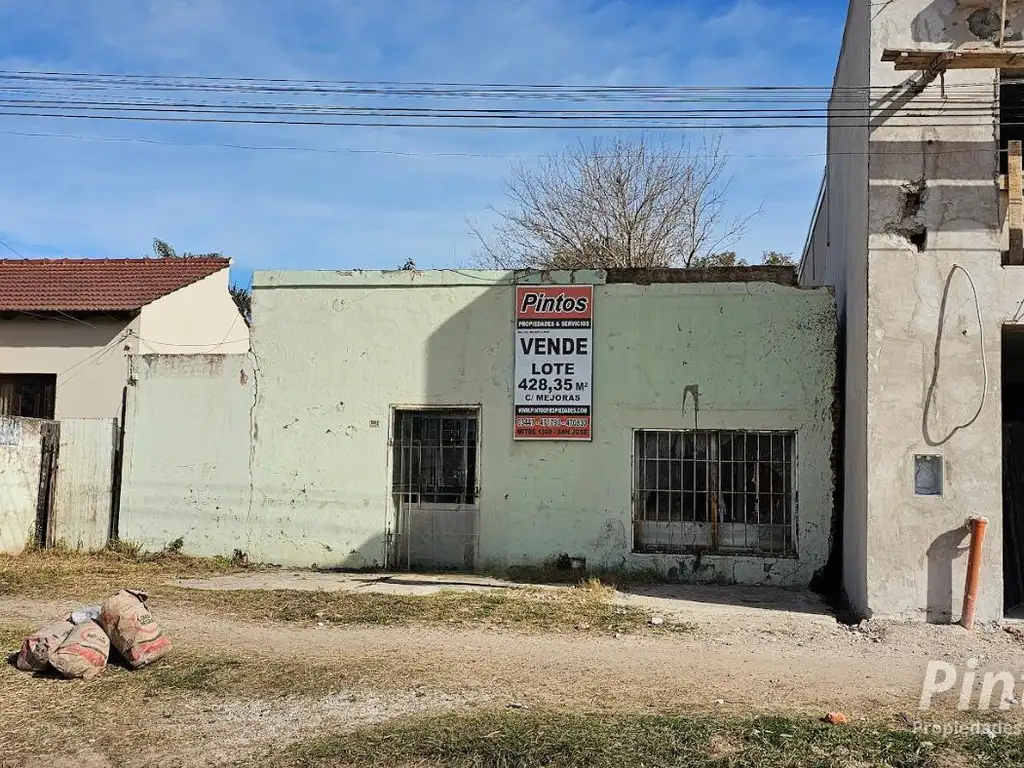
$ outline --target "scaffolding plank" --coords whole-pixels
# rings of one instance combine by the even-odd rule
[[[968,9],[989,8],[995,10],[999,4],[999,0],[957,0],[957,5],[962,8]],[[1012,7],[1019,6],[1022,0],[1005,0],[1007,6]]]
[[[882,58],[884,62],[894,63],[897,71],[939,71],[959,69],[1011,69],[1024,68],[1024,46],[1016,45],[1010,46],[940,51],[912,49],[885,49]]]

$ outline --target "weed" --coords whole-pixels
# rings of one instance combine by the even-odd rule
[[[560,560],[553,560],[542,565],[514,566],[493,571],[494,576],[521,583],[556,585],[579,584],[594,580],[599,581],[608,588],[625,591],[636,587],[665,582],[665,577],[655,569],[597,568],[579,570],[568,567]]]
[[[119,539],[114,539],[108,543],[108,545],[104,550],[100,550],[99,554],[104,554],[131,562],[139,562],[142,556],[143,551],[140,543]]]

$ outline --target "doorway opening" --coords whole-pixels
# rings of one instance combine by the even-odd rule
[[[1024,326],[1004,326],[1002,337],[1003,490],[1003,548],[1004,614],[1005,618],[1024,619]]]
[[[398,409],[394,411],[392,441],[392,494],[395,516],[393,546],[389,548],[389,566],[411,570],[473,571],[476,566],[479,535],[479,494],[478,408],[431,408],[427,409]]]

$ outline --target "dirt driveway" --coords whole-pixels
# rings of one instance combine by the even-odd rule
[[[871,623],[858,629],[840,625],[814,595],[733,588],[658,588],[645,595],[618,595],[614,600],[643,605],[686,629],[671,633],[521,632],[505,628],[424,626],[318,626],[318,622],[263,622],[191,609],[186,602],[154,607],[184,660],[232,659],[240,676],[248,665],[265,670],[284,663],[313,669],[308,691],[297,682],[275,695],[243,696],[235,683],[223,690],[199,685],[161,697],[140,696],[136,716],[146,723],[146,759],[217,763],[238,755],[241,735],[246,749],[298,739],[321,726],[344,727],[386,720],[413,712],[472,706],[525,707],[565,710],[678,712],[715,711],[742,713],[769,711],[817,716],[838,709],[855,718],[890,720],[901,713],[915,717],[926,665],[933,658],[961,666],[974,657],[984,670],[1019,670],[1024,646],[1008,633],[994,628],[969,634],[959,628]],[[9,669],[0,672],[0,697],[20,709],[3,713],[7,722],[25,722],[24,707],[52,707],[54,691],[88,691],[88,684],[26,678]],[[64,602],[0,598],[0,624],[31,627],[76,605]],[[263,573],[188,583],[194,589],[278,588]],[[344,580],[345,588],[397,588],[394,578],[376,586]],[[103,755],[139,746],[106,739]],[[75,763],[89,766],[87,742]],[[277,573],[294,590],[299,578]],[[958,690],[938,704],[951,708]],[[62,728],[40,735],[60,740]],[[415,582],[411,589],[434,589]]]

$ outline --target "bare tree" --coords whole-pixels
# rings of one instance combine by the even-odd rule
[[[482,246],[476,258],[483,265],[504,269],[525,268],[560,269],[631,267],[699,267],[740,238],[753,214],[729,219],[725,210],[731,179],[726,174],[727,157],[719,135],[705,135],[695,144],[685,140],[680,143],[620,136],[609,140],[597,140],[591,145],[573,144],[561,155],[549,157],[537,167],[517,166],[505,184],[507,207],[503,210],[493,209],[500,221],[489,236],[472,227]]]

